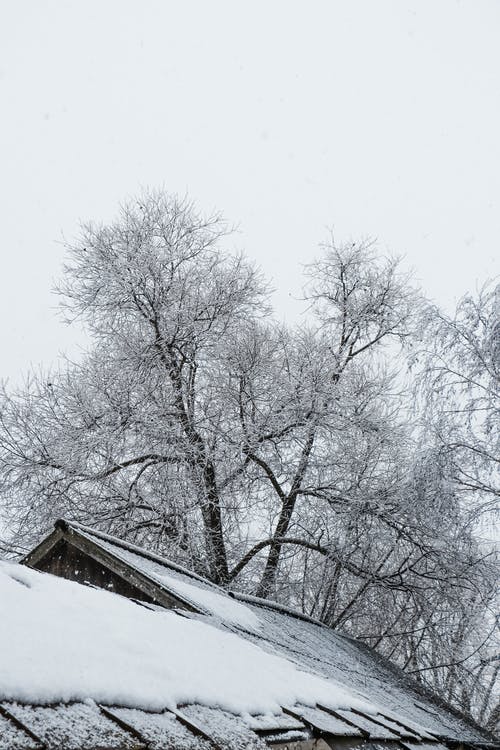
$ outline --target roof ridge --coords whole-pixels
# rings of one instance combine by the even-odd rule
[[[226,594],[230,594],[227,590],[204,577],[185,567],[174,562],[169,559],[119,538],[106,533],[93,529],[75,521],[69,521],[62,518],[55,521],[55,527],[65,531],[69,529],[109,542],[113,544],[147,559],[149,559],[175,571],[185,575],[220,591]]]
[[[71,529],[88,536],[107,541],[117,546],[159,563],[164,566],[189,577],[212,588],[233,599],[268,608],[327,629],[332,630],[327,625],[312,617],[293,608],[275,601],[251,595],[241,591],[227,589],[214,583],[208,579],[173,561],[139,546],[112,535],[87,526],[78,522],[60,518],[55,523],[55,527],[64,530]]]
[[[311,616],[301,612],[297,609],[272,600],[259,597],[236,590],[230,590],[216,584],[191,570],[149,550],[102,531],[97,530],[75,521],[70,521],[62,518],[55,521],[55,527],[65,530],[69,528],[92,537],[96,537],[151,560],[200,582],[206,584],[231,598],[277,611],[316,625],[324,629],[332,630],[343,637],[352,638],[333,629]]]
[[[252,595],[237,591],[230,591],[229,594],[234,598],[258,606],[266,607],[282,613],[327,629],[343,637],[345,637],[334,629],[314,618],[293,608],[275,601],[266,599]]]

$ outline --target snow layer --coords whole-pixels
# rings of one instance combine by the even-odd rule
[[[85,531],[85,535],[91,538],[93,542],[143,573],[188,603],[226,623],[254,632],[259,632],[261,624],[259,618],[251,608],[229,596],[224,590],[198,577],[190,576],[187,572],[183,573],[178,566],[169,567],[161,558],[152,559],[131,549],[127,549],[114,543],[108,538],[91,534]]]
[[[370,713],[375,707],[331,680],[302,671],[288,659],[264,651],[259,646],[228,631],[167,611],[149,609],[110,592],[85,586],[10,563],[0,563],[0,699],[39,703],[92,699],[98,702],[155,710],[192,702],[222,708],[234,713],[277,713],[283,705],[322,703],[332,708],[356,708]]]
[[[195,604],[222,621],[251,631],[259,631],[261,626],[259,618],[252,610],[236,601],[227,595],[223,595],[218,592],[196,586],[167,574],[157,577],[169,589],[179,594],[190,602]]]
[[[295,661],[299,668],[322,675],[358,695],[368,696],[381,713],[403,723],[423,737],[431,739],[431,733],[457,740],[468,741],[472,744],[484,742],[485,738],[467,722],[424,697],[416,684],[405,674],[360,643],[307,619],[290,616],[278,608],[261,601],[260,606],[250,603],[245,595],[246,604],[259,613],[265,639],[250,635],[245,636],[251,641]]]

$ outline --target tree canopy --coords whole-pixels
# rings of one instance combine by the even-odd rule
[[[466,296],[453,319],[426,301],[397,259],[382,257],[370,243],[337,244],[330,236],[315,261],[305,268],[304,295],[310,308],[303,324],[286,327],[272,315],[270,288],[261,271],[245,257],[225,250],[229,229],[220,216],[204,217],[189,201],[149,190],[124,205],[116,221],[108,225],[85,224],[69,250],[59,293],[66,318],[83,320],[93,344],[81,361],[62,361],[55,371],[31,373],[22,389],[3,388],[0,412],[0,500],[9,532],[3,546],[12,552],[24,550],[61,514],[169,555],[218,583],[295,605],[325,623],[360,637],[491,728],[499,718],[493,697],[499,662],[494,659],[496,561],[493,548],[481,537],[498,492],[495,482],[498,463],[499,288],[490,283],[477,297]]]

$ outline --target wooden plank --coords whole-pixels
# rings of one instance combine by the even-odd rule
[[[36,568],[39,561],[44,558],[47,553],[55,546],[60,539],[64,538],[64,533],[61,529],[57,528],[46,537],[32,550],[19,561],[20,563],[32,568]]]
[[[52,552],[63,542],[77,549],[95,563],[108,569],[125,582],[134,587],[146,597],[146,601],[159,604],[167,609],[181,609],[200,614],[206,613],[181,596],[168,590],[160,584],[103,548],[99,545],[98,540],[94,541],[83,535],[66,523],[58,522],[58,527],[30,553],[21,562],[28,566],[37,569],[51,572],[49,568],[44,567],[44,561],[48,562]],[[100,586],[99,576],[94,580],[85,581],[71,577],[83,583],[89,583]],[[129,598],[137,598],[129,594]]]

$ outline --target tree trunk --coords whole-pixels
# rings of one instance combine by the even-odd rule
[[[276,574],[278,566],[282,545],[281,539],[286,536],[295,505],[297,496],[295,493],[292,495],[288,495],[283,502],[281,511],[275,531],[273,541],[270,546],[269,552],[265,568],[260,582],[256,591],[256,596],[266,598],[270,595],[275,584]]]
[[[317,423],[317,416],[314,416],[308,428],[307,438],[302,449],[299,463],[288,494],[283,497],[281,513],[277,524],[262,578],[256,592],[257,597],[268,598],[274,586],[282,547],[282,538],[286,536],[300,489],[307,467],[311,451],[313,447]]]
[[[199,487],[200,504],[207,544],[208,565],[211,579],[218,584],[225,584],[229,579],[226,551],[224,541],[221,509],[217,483],[216,472],[213,461],[209,457],[206,445],[204,440],[193,422],[193,409],[185,404],[181,371],[171,347],[166,347],[169,356],[165,354],[159,329],[155,326],[156,336],[155,344],[161,360],[166,367],[173,388],[179,423],[191,446],[192,456],[190,463],[193,471],[195,484]]]
[[[206,491],[206,499],[204,504],[203,511],[208,547],[210,576],[214,583],[221,584],[227,583],[229,579],[229,575],[226,551],[224,541],[221,510],[216,479],[215,472],[212,462],[208,462],[204,468],[203,475],[204,483]]]

